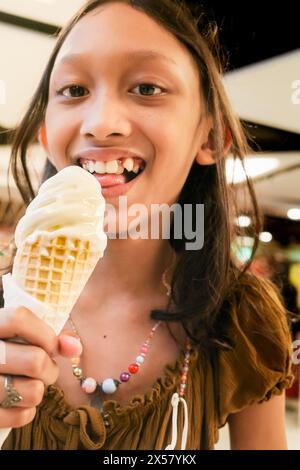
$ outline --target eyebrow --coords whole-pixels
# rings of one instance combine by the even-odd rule
[[[149,50],[141,50],[137,51],[131,52],[124,55],[122,53],[122,60],[148,61],[153,60],[158,60],[163,61],[169,64],[169,65],[173,65],[177,66],[177,63],[170,57],[168,57],[158,52]],[[57,65],[71,65],[79,63],[86,59],[86,54],[80,53],[73,53],[63,56]]]

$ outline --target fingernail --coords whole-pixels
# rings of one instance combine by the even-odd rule
[[[64,342],[66,342],[70,345],[77,348],[81,348],[80,349],[82,352],[82,345],[79,339],[73,336],[65,335],[64,336]]]

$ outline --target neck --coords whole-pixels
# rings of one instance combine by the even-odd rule
[[[128,299],[164,297],[167,303],[166,287],[162,284],[162,274],[167,268],[166,278],[169,282],[174,261],[173,251],[170,246],[168,240],[138,240],[126,239],[122,240],[108,239],[108,243],[103,258],[100,259],[84,291],[86,292],[85,301],[88,299],[96,299],[99,305],[99,299],[106,304],[111,298],[115,301],[117,297],[124,300]]]

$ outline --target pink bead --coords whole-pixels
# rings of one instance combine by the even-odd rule
[[[140,348],[140,352],[145,353],[149,352],[148,351],[148,347],[144,345]]]
[[[89,394],[94,392],[96,390],[97,384],[96,380],[94,378],[90,377],[84,380],[81,386],[84,391]]]

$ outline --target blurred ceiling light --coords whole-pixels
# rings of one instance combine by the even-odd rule
[[[237,236],[235,239],[235,243],[241,246],[253,247],[254,243],[254,239],[253,237],[245,236]]]
[[[242,215],[235,218],[235,220],[236,225],[238,225],[240,227],[246,227],[250,226],[251,222],[251,218],[248,216]]]
[[[269,243],[272,239],[273,238],[271,233],[266,231],[259,233],[259,240],[265,243]]]
[[[287,213],[288,218],[294,220],[300,220],[300,208],[292,208],[288,210]]]
[[[228,182],[235,184],[240,183],[246,181],[246,177],[245,170],[249,177],[254,178],[271,171],[279,167],[279,159],[274,157],[246,157],[244,161],[245,171],[240,160],[233,161],[235,160],[232,157],[228,157],[226,161],[226,177]]]
[[[247,262],[251,257],[254,243],[254,239],[252,237],[244,236],[237,236],[233,242],[232,245],[232,249],[233,253],[238,261],[242,263]]]

